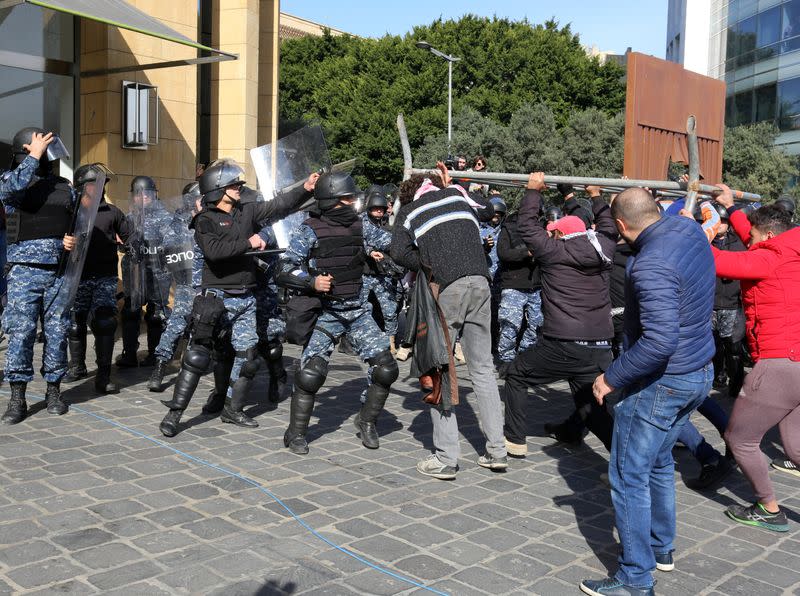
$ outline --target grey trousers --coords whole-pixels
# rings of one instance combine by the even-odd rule
[[[492,359],[491,340],[491,302],[488,280],[481,276],[469,276],[458,279],[441,292],[439,301],[448,325],[451,342],[461,336],[461,345],[466,361],[477,402],[477,414],[480,426],[486,438],[486,452],[495,457],[505,457],[506,451],[503,430],[503,412]],[[460,455],[459,433],[455,410],[444,413],[435,408],[430,408],[433,425],[433,441],[438,459],[445,465],[456,466]]]

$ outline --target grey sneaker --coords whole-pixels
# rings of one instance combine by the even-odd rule
[[[775,458],[771,463],[772,468],[781,471],[800,477],[800,466],[796,465],[792,460],[781,458]]]
[[[434,453],[427,458],[417,463],[417,471],[424,475],[439,479],[448,480],[456,479],[457,467],[447,466],[440,462]]]
[[[480,456],[476,463],[480,466],[492,470],[504,470],[508,468],[508,460],[507,456],[499,457],[495,457],[487,453],[487,454]]]
[[[730,518],[739,523],[758,527],[777,532],[787,532],[789,528],[786,517],[783,511],[773,513],[766,510],[761,503],[757,502],[750,507],[736,504],[729,506],[725,513]]]

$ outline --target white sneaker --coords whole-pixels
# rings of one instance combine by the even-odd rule
[[[457,364],[462,364],[467,363],[462,350],[461,343],[457,342],[454,349],[454,357]]]
[[[405,346],[401,346],[397,351],[395,355],[395,358],[400,361],[406,361],[410,356],[412,352],[411,348]]]

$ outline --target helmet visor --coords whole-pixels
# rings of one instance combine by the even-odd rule
[[[54,161],[62,159],[69,159],[70,155],[67,149],[61,139],[58,135],[53,135],[52,142],[47,146],[46,155],[48,161]]]

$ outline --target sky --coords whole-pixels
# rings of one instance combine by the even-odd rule
[[[456,19],[465,14],[521,20],[526,17],[531,23],[541,23],[552,17],[562,25],[571,24],[572,31],[580,35],[581,43],[587,46],[597,45],[599,50],[624,53],[626,48],[664,58],[666,43],[667,0],[494,0],[462,0],[458,1],[426,0],[379,1],[357,0],[281,0],[280,11],[310,20],[363,37],[380,37],[385,34],[402,35],[412,30],[415,25],[427,24],[440,17],[445,20]]]

